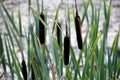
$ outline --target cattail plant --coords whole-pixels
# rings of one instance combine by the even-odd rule
[[[27,80],[27,69],[25,61],[26,60],[22,60],[22,73],[24,80]]]
[[[79,15],[78,14],[77,5],[76,0],[75,1],[75,5],[76,11],[75,22],[76,34],[78,46],[79,49],[82,49],[83,48],[82,37],[82,33],[81,29],[82,23]]]
[[[41,23],[43,22],[39,20],[39,39],[41,44],[44,44],[45,40],[45,27],[43,23]],[[42,1],[42,12],[40,14],[41,19],[45,22],[45,17],[43,11],[43,0]]]
[[[66,36],[64,38],[64,64],[67,65],[68,65],[69,61],[69,53],[70,43],[70,39],[68,35],[67,26],[67,21],[66,24]]]
[[[57,35],[56,33],[57,37],[57,41],[59,46],[60,46],[60,28],[61,26],[59,22],[56,24],[57,31]]]

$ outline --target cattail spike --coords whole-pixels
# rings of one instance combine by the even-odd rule
[[[25,61],[26,60],[22,60],[22,73],[24,80],[27,80],[27,69]]]
[[[57,28],[57,40],[60,47],[60,28],[61,26],[59,22],[58,22],[56,26]]]
[[[44,44],[45,42],[45,27],[43,23],[39,20],[39,39],[41,44]],[[42,9],[40,16],[41,18],[45,23],[45,19],[43,11],[43,0],[42,1],[42,7],[41,5]]]
[[[70,44],[70,40],[69,36],[66,35],[64,39],[64,64],[67,65],[68,65],[69,61],[69,50]]]
[[[45,27],[43,23],[39,20],[39,39],[41,44],[44,44],[45,40]],[[43,21],[45,21],[45,18],[43,12],[41,12],[40,16]]]
[[[81,22],[80,17],[78,16],[76,16],[75,19],[76,32],[76,35],[78,44],[78,48],[81,49],[83,48],[82,37]]]
[[[81,28],[82,24],[80,17],[78,14],[77,5],[76,0],[75,0],[75,4],[76,12],[75,21],[76,33],[77,41],[79,50],[80,49],[84,48],[83,47],[82,38],[82,32]]]
[[[67,65],[68,65],[69,61],[69,53],[70,43],[70,39],[68,35],[67,26],[67,20],[66,23],[66,36],[64,38],[64,64]]]

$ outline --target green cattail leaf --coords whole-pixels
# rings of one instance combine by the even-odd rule
[[[31,69],[32,73],[31,71],[32,80],[35,80],[35,73],[38,73],[36,72],[35,72],[35,68],[33,69],[32,65],[31,67],[32,71]]]
[[[112,78],[112,65],[111,56],[109,52],[108,55],[108,74],[109,78]]]
[[[120,71],[120,60],[117,65],[117,79],[119,79]]]
[[[18,35],[20,35],[18,30],[12,18],[9,13],[5,7],[3,3],[2,4],[3,10],[4,10],[7,15],[7,16],[13,27]]]
[[[88,17],[87,12],[90,2],[92,2],[92,0],[89,0],[87,4],[85,4],[84,0],[82,0],[83,4],[85,11],[84,9],[85,13],[84,11],[83,16],[81,20],[82,23],[82,25],[85,18],[86,17],[88,24],[89,22],[89,21]]]
[[[14,79],[14,74],[11,61],[10,58],[9,47],[7,45],[7,40],[5,38],[5,44],[7,56],[8,60],[8,64],[10,69],[10,72],[12,76],[12,79]]]
[[[20,49],[23,60],[24,58],[23,51],[23,47],[22,43],[23,45],[21,37],[18,38],[11,27],[10,28],[10,29],[14,37],[17,44]]]
[[[107,18],[107,11],[106,0],[103,0],[104,8],[104,16],[106,20]]]
[[[99,40],[101,38],[102,34],[102,32],[99,32],[97,37],[90,52],[90,54],[88,54],[85,62],[84,69],[82,75],[82,80],[85,80],[85,75],[87,74],[88,70],[89,59],[91,58],[95,50]]]
[[[40,50],[38,46],[38,44],[36,38],[33,33],[32,29],[31,27],[31,32],[33,44],[35,49],[35,52],[36,56],[41,64],[42,68],[42,69],[44,72],[43,71],[43,75],[45,79],[46,80],[50,79],[49,78],[49,76],[48,76],[46,67],[45,62],[42,55]],[[45,76],[46,76],[46,77],[45,78]]]
[[[9,28],[8,24],[4,18],[3,16],[4,23],[6,28],[8,32],[8,36],[9,35],[12,46],[13,51],[14,51],[14,47],[12,35],[11,30]],[[17,61],[19,62],[17,57],[16,54],[14,54],[16,58]],[[18,63],[19,65],[20,67],[20,63]]]
[[[13,49],[14,49],[14,47],[12,35],[10,31],[9,26],[7,22],[3,16],[3,20],[6,28],[11,41]]]
[[[39,36],[39,19],[34,15],[33,15],[35,23],[36,29],[36,35]]]
[[[93,53],[96,48],[96,47],[98,44],[98,42],[101,37],[103,33],[101,30],[98,34],[98,35],[94,43],[92,48],[91,53]]]
[[[69,80],[73,80],[73,77],[71,72],[68,66],[66,66],[66,72],[67,76],[66,76]]]
[[[18,14],[19,26],[19,30],[21,37],[22,35],[22,26],[21,17],[21,13],[19,8],[18,10]]]
[[[59,11],[60,9],[60,5],[59,5],[56,11],[54,22],[53,26],[52,33],[54,33],[55,26],[58,16]]]
[[[18,57],[16,57],[16,53],[15,52],[10,46],[10,42],[8,40],[8,47],[10,50],[9,49],[12,59],[13,62],[12,62],[14,66],[15,70],[15,72],[18,76],[19,80],[22,80],[22,78],[20,74],[20,70],[21,68],[19,60],[18,62]]]
[[[118,53],[117,54],[118,47],[118,43],[120,34],[119,36],[120,31],[119,33],[118,31],[117,35],[116,35],[113,43],[111,53],[112,51],[113,57],[112,61],[113,67],[114,76],[116,76],[116,71],[117,73],[116,68],[117,70],[117,65],[118,57],[117,59]]]
[[[59,62],[58,47],[57,42],[55,38],[52,38],[51,41],[52,45],[51,45],[54,58],[55,58],[55,63],[56,67],[55,65],[56,70],[58,70]],[[59,74],[58,71],[57,74]]]
[[[4,52],[2,39],[0,34],[0,56],[3,68],[5,73],[6,73],[6,62]]]
[[[72,47],[70,46],[71,59],[75,68],[75,73],[76,71],[74,78],[74,80],[77,78],[77,74],[79,74],[80,79],[81,77],[79,67],[79,65],[76,58],[75,54]]]

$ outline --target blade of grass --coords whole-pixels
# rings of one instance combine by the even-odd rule
[[[15,51],[14,48],[13,39],[12,34],[6,21],[3,16],[4,23],[6,28],[8,32],[8,36],[9,35],[12,46],[13,51]],[[18,62],[18,60],[16,54],[15,55],[15,56]],[[19,65],[20,67],[20,62]]]
[[[20,62],[19,62],[17,57],[15,57],[16,54],[14,50],[11,48],[10,43],[8,40],[8,46],[10,50],[10,54],[12,58],[12,61],[14,62],[12,62],[14,66],[16,75],[17,75],[20,80],[22,80],[22,78],[20,73],[21,65],[20,67]]]
[[[17,44],[20,49],[22,58],[24,61],[23,49],[23,44],[20,37],[17,37],[12,28],[10,26],[10,29],[14,37]],[[19,38],[19,39],[18,40],[18,38]]]
[[[54,33],[55,26],[58,16],[59,11],[60,9],[60,5],[59,5],[56,11],[54,22],[53,26],[52,33]]]
[[[11,23],[17,34],[18,35],[20,35],[18,30],[12,18],[9,13],[5,7],[3,3],[2,4],[3,9],[7,15],[8,18]]]
[[[6,63],[5,65],[6,62],[4,52],[2,40],[1,35],[0,36],[0,56],[3,68],[5,73],[6,73]]]
[[[113,60],[112,61],[113,67],[114,77],[113,78],[117,77],[116,76],[116,72],[118,72],[116,70],[118,58],[117,59],[118,54],[117,53],[118,47],[119,35],[119,31],[115,37],[112,48],[111,53],[112,51],[113,56]]]
[[[70,50],[71,58],[73,62],[73,64],[75,68],[75,73],[76,73],[74,77],[74,80],[78,79],[77,78],[77,73],[81,79],[81,77],[79,68],[79,64],[77,62],[75,54],[72,47],[70,45]]]
[[[58,69],[59,63],[59,58],[58,54],[57,45],[56,47],[57,41],[54,39],[56,38],[51,38],[51,42],[52,44],[51,45],[53,53],[53,55],[55,59],[55,64],[56,70],[60,70]],[[59,74],[59,72],[57,71],[58,76]]]
[[[88,54],[86,59],[84,60],[86,60],[85,63],[82,75],[82,80],[86,79],[85,78],[85,76],[88,71],[89,60],[92,56],[95,50],[99,40],[101,38],[102,34],[102,32],[99,32],[99,33],[96,39],[90,52],[90,54]]]
[[[22,36],[22,26],[21,17],[21,13],[19,8],[18,10],[18,16],[19,24],[19,28],[20,36]]]
[[[13,49],[14,49],[14,46],[12,36],[9,29],[8,24],[4,17],[3,16],[3,20],[6,28],[11,41]]]
[[[69,79],[67,80],[73,80],[72,72],[70,70],[68,66],[66,66],[66,75],[67,73],[66,77]]]
[[[119,79],[120,75],[120,60],[117,65],[117,79]]]
[[[10,69],[11,76],[12,74],[12,79],[14,79],[14,74],[11,62],[10,58],[10,54],[9,51],[10,53],[9,48],[7,45],[7,39],[5,37],[5,43],[6,51],[8,60],[8,64]]]
[[[83,4],[85,11],[84,9],[85,13],[84,11],[82,19],[82,25],[85,18],[86,17],[88,24],[89,22],[88,15],[87,14],[87,10],[89,6],[89,5],[92,0],[89,0],[87,4],[85,4],[84,0],[82,0]]]
[[[112,65],[111,56],[109,52],[108,55],[108,76],[111,80],[112,76]]]

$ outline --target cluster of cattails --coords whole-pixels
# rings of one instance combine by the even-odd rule
[[[67,26],[67,22],[66,25],[66,36],[64,38],[64,64],[67,65],[68,65],[69,61],[69,53],[70,49],[69,51],[70,47],[70,37],[68,35]]]
[[[75,5],[76,11],[75,22],[76,34],[78,46],[79,49],[82,49],[83,48],[82,37],[82,33],[81,29],[82,23],[79,15],[78,14],[77,6],[76,1],[76,0],[75,1]]]
[[[42,21],[40,19],[39,21],[39,39],[41,44],[44,44],[45,42],[45,27]],[[40,15],[40,17],[45,23],[45,17],[43,11],[43,0],[42,1],[42,11]]]
[[[24,80],[27,80],[27,69],[26,65],[25,60],[22,60],[22,70],[21,68],[22,72],[22,73]]]

